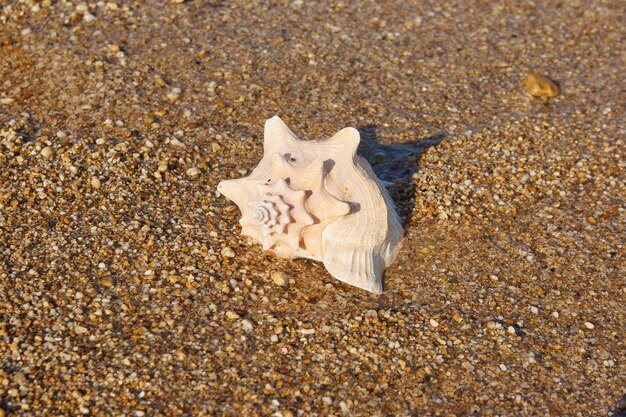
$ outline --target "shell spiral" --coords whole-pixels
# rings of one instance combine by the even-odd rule
[[[280,234],[285,232],[290,221],[289,206],[280,195],[267,194],[263,200],[252,202],[253,210],[250,217],[261,227],[263,236],[268,236],[274,234]]]
[[[240,222],[243,234],[260,243],[264,250],[271,250],[281,258],[307,258],[323,262],[327,270],[337,279],[375,293],[382,293],[382,272],[392,262],[400,247],[403,231],[389,195],[374,174],[368,162],[355,154],[360,141],[358,130],[351,128],[344,129],[330,139],[319,141],[304,141],[297,138],[276,115],[265,123],[264,156],[258,165],[248,177],[220,182],[218,191],[237,204],[242,212]]]
[[[314,222],[304,204],[306,195],[305,191],[292,189],[284,178],[280,178],[276,181],[257,185],[257,195],[256,199],[248,203],[250,209],[244,211],[240,223],[243,227],[243,233],[260,242],[265,250],[272,249],[279,257],[293,258],[299,248],[302,237],[302,229]]]

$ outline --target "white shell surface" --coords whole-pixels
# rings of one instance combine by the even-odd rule
[[[353,128],[345,128],[329,139],[308,141],[298,139],[278,116],[266,121],[264,139],[264,157],[248,177],[223,181],[217,186],[220,193],[235,202],[242,211],[242,233],[251,237],[280,256],[290,258],[305,257],[323,262],[329,273],[339,280],[377,294],[382,293],[382,278],[384,269],[391,264],[400,248],[403,230],[391,198],[373,172],[368,162],[356,154],[360,139],[359,132]],[[292,235],[288,239],[280,236],[278,203],[259,205],[264,201],[260,186],[275,188],[269,195],[282,195],[284,201],[299,218],[290,213],[290,222],[283,233]],[[304,191],[303,201],[294,198],[294,192]],[[299,243],[295,244],[295,233],[299,236]],[[264,207],[264,212],[254,211]],[[268,210],[271,205],[275,212]]]

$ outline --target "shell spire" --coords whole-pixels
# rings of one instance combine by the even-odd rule
[[[403,231],[391,199],[366,160],[356,155],[360,139],[358,131],[352,128],[343,129],[330,139],[318,141],[305,141],[298,139],[277,115],[265,123],[264,156],[249,177],[219,182],[218,191],[237,204],[241,211],[242,233],[261,244],[264,250],[272,250],[278,257],[291,258],[303,257],[323,262],[330,274],[342,281],[377,294],[382,292],[382,277],[384,269],[391,264],[400,247]]]

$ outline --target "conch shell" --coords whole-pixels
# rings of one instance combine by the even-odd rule
[[[273,251],[277,256],[285,258],[307,258],[322,262],[330,274],[341,281],[377,294],[382,293],[382,277],[384,269],[391,264],[400,248],[403,230],[391,198],[374,173],[369,163],[357,154],[361,136],[355,128],[345,128],[329,139],[308,141],[298,139],[278,116],[266,120],[264,138],[264,157],[248,177],[220,182],[217,191],[237,204],[241,211],[242,234],[250,237],[262,245],[263,249]]]

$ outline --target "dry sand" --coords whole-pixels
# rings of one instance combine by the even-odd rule
[[[416,415],[585,416],[624,415],[626,387],[624,118],[625,4],[618,1],[423,1],[277,1],[189,1],[179,4],[164,1],[90,2],[4,0],[0,18],[0,415],[189,416],[412,416]],[[311,261],[280,261],[239,236],[238,209],[214,191],[219,179],[241,176],[261,159],[263,121],[276,113],[306,139],[327,137],[346,125],[361,128],[366,140],[362,151],[382,176],[396,181],[393,193],[406,222],[406,240],[395,265],[387,270],[384,295],[375,296],[340,283]],[[532,99],[520,85],[530,70],[558,81],[562,93],[554,99]]]

